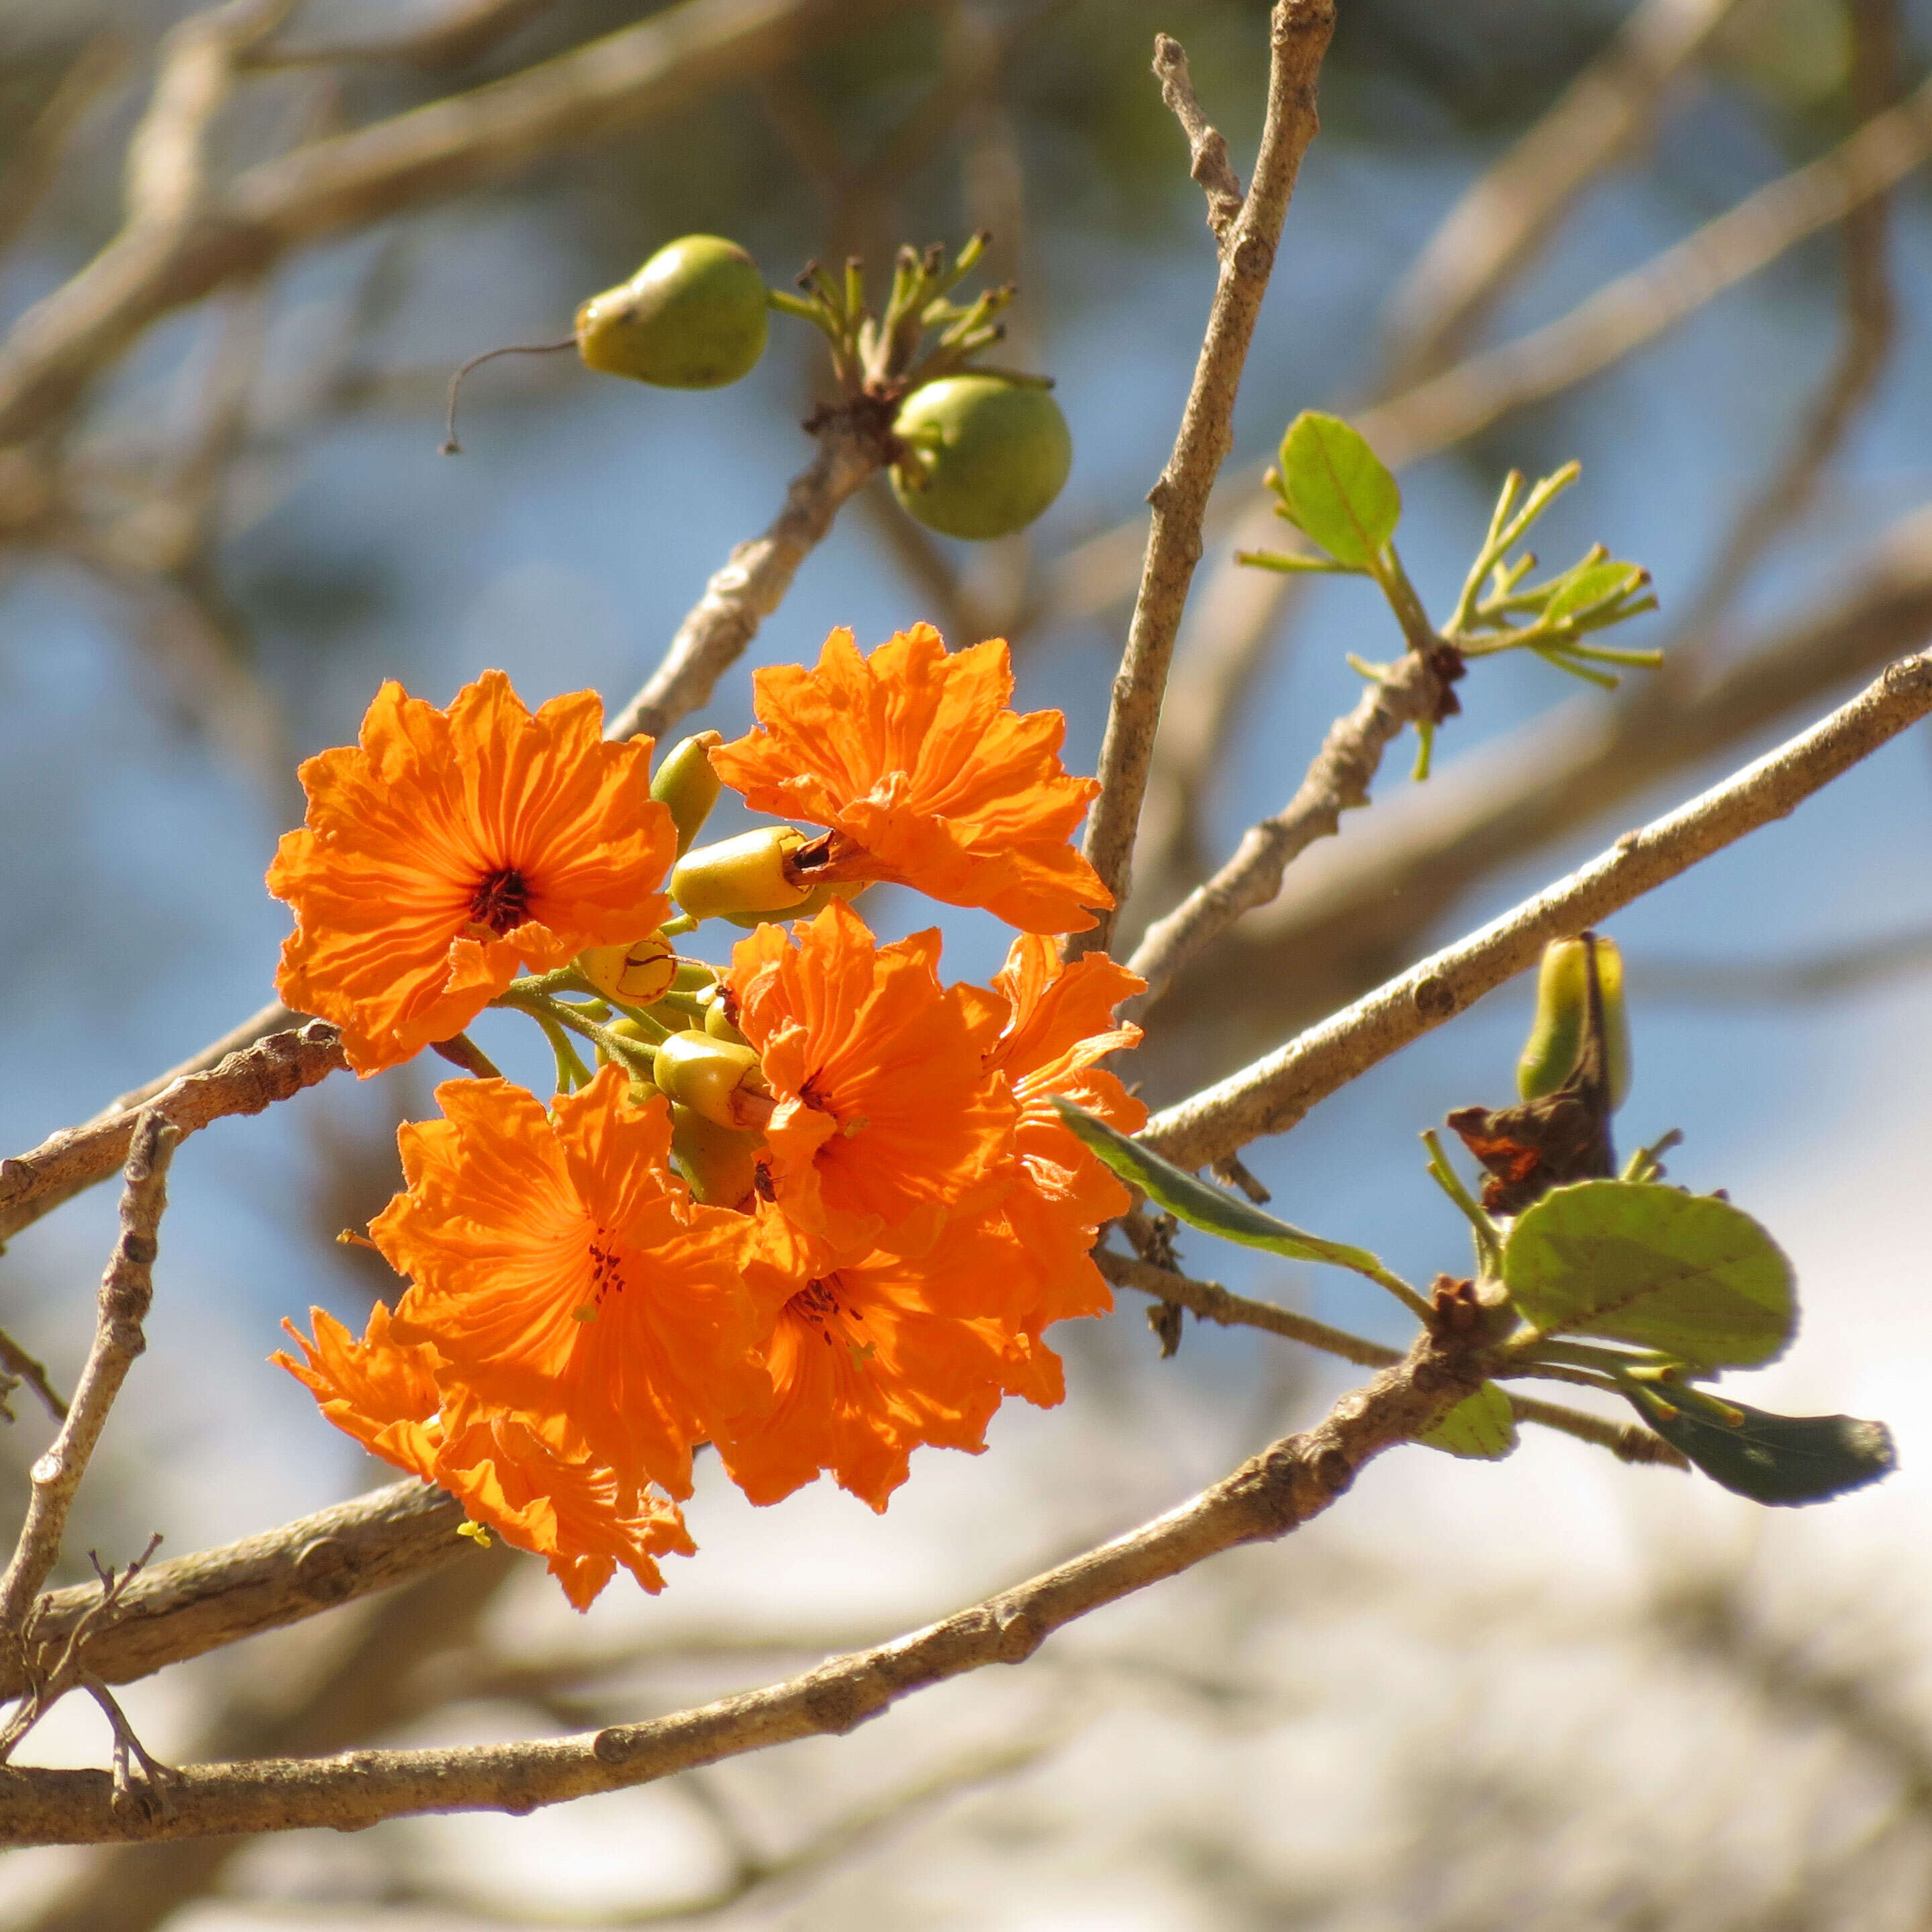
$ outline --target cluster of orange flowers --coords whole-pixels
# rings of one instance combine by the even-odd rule
[[[290,1368],[340,1428],[460,1499],[472,1521],[547,1558],[573,1604],[584,1608],[623,1564],[648,1590],[662,1587],[657,1557],[693,1550],[677,1504],[691,1494],[693,1448],[708,1441],[752,1501],[772,1503],[825,1472],[881,1510],[920,1444],[975,1450],[1005,1396],[1054,1404],[1064,1387],[1045,1328],[1110,1306],[1090,1252],[1099,1224],[1126,1208],[1126,1192],[1061,1123],[1046,1096],[1062,1094],[1130,1132],[1144,1112],[1099,1061],[1138,1038],[1112,1011],[1141,982],[1100,953],[1066,963],[1054,934],[1086,928],[1106,892],[1069,842],[1096,788],[1062,769],[1058,713],[1016,714],[1007,647],[996,640],[953,654],[923,625],[862,657],[848,632],[834,632],[818,664],[758,674],[755,731],[709,750],[711,768],[754,807],[818,827],[808,877],[846,891],[886,879],[999,914],[1020,932],[992,988],[944,982],[936,930],[881,946],[844,899],[818,890],[815,916],[758,924],[717,968],[682,957],[686,989],[636,1010],[613,998],[548,1009],[596,1040],[605,1065],[550,1105],[501,1077],[452,1080],[436,1090],[442,1118],[400,1130],[406,1189],[370,1226],[372,1240],[409,1284],[392,1310],[379,1303],[361,1340],[320,1310]],[[556,699],[532,716],[493,671],[441,710],[386,684],[365,718],[360,742],[305,764],[308,824],[284,839],[268,882],[297,915],[277,985],[288,1004],[336,1022],[352,1066],[367,1075],[456,1035],[495,1000],[531,1002],[587,951],[686,933],[662,890],[681,844],[672,809],[652,797],[650,740],[605,742],[594,693]],[[723,1040],[745,1072],[707,1120],[656,1088],[646,1046],[670,1028],[698,1052]]]

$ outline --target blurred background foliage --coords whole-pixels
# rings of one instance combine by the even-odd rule
[[[1675,1166],[1691,1184],[1726,1185],[1791,1247],[1806,1282],[1808,1329],[1780,1405],[1886,1415],[1906,1468],[1882,1490],[1802,1519],[1541,1436],[1498,1469],[1394,1457],[1340,1510],[1281,1549],[1246,1554],[1066,1640],[1036,1680],[953,1689],[853,1744],[813,1745],[551,1818],[421,1822],[356,1840],[155,1853],[28,1854],[0,1870],[17,1927],[636,1922],[703,1904],[734,1924],[1327,1928],[1920,1926],[1932,1909],[1925,1442],[1932,760],[1924,733],[1616,922],[1636,1003],[1638,1082],[1627,1132],[1690,1136]],[[1213,284],[1199,193],[1148,69],[1157,29],[1186,49],[1244,176],[1260,128],[1267,10],[1258,0],[848,0],[724,80],[593,142],[549,144],[486,183],[321,232],[202,300],[165,308],[0,461],[0,1144],[22,1148],[243,1019],[268,995],[282,910],[260,890],[297,758],[344,741],[386,676],[440,702],[488,664],[532,701],[593,685],[620,703],[640,682],[711,571],[776,512],[824,377],[815,338],[781,320],[757,374],[716,396],[650,393],[591,376],[573,358],[494,364],[465,400],[466,455],[437,455],[443,384],[457,362],[494,344],[553,339],[578,303],[694,230],[735,236],[782,286],[807,261],[986,226],[989,278],[1017,280],[1010,359],[1058,378],[1076,458],[1062,501],[1028,537],[971,552],[925,537],[878,485],[802,571],[752,661],[808,660],[834,622],[864,642],[928,616],[950,640],[1013,638],[1025,705],[1069,716],[1069,762],[1091,770],[1138,563],[1142,500],[1170,446]],[[1932,224],[1922,175],[1587,379],[1510,411],[1403,471],[1405,557],[1439,609],[1479,536],[1501,473],[1582,458],[1552,558],[1598,539],[1652,568],[1664,602],[1645,634],[1686,668],[1648,698],[1575,700],[1543,666],[1480,667],[1425,791],[1387,767],[1370,812],[1154,1013],[1142,1074],[1157,1102],[1228,1069],[1688,795],[1932,631]],[[1257,604],[1226,564],[1235,519],[1284,423],[1304,406],[1354,410],[1558,317],[1786,171],[1801,167],[1923,80],[1932,17],[1911,0],[1347,0],[1238,415],[1175,703],[1204,706],[1208,733],[1144,836],[1132,924],[1168,902],[1278,807],[1358,681],[1342,663],[1396,648],[1360,586]],[[1160,1508],[1306,1418],[1337,1387],[1329,1366],[1244,1332],[1190,1330],[1162,1363],[1135,1307],[1064,1340],[1066,1409],[1004,1417],[976,1462],[927,1455],[887,1521],[814,1494],[755,1516],[701,1494],[702,1548],[659,1604],[613,1593],[580,1626],[512,1564],[475,1602],[398,1600],[182,1669],[130,1698],[152,1746],[230,1750],[528,1734],[754,1681],[826,1644],[882,1634]],[[383,1479],[262,1358],[313,1300],[349,1317],[388,1287],[376,1258],[333,1239],[395,1184],[393,1126],[428,1109],[434,1073],[336,1083],[195,1142],[177,1168],[151,1344],[84,1496],[70,1557],[240,1535]],[[109,244],[164,38],[189,10],[158,0],[17,0],[0,12],[0,326],[31,339],[35,305]],[[669,8],[319,0],[292,9],[214,124],[218,183],[299,145],[518,74]],[[1422,1182],[1414,1134],[1449,1107],[1506,1094],[1529,994],[1519,985],[1328,1102],[1303,1129],[1250,1152],[1282,1210],[1406,1272],[1462,1264],[1454,1215]],[[1432,350],[1418,350],[1412,266],[1444,220],[1577,91],[1619,86],[1629,131],[1579,171],[1539,238]],[[112,1203],[92,1196],[22,1234],[0,1261],[0,1322],[70,1380]],[[1392,1318],[1344,1282],[1184,1244],[1196,1272],[1388,1336]],[[982,977],[1004,941],[967,915],[945,916],[950,967]],[[45,1425],[16,1402],[0,1504],[16,1508]],[[1631,77],[1636,25],[1694,44],[1664,77]],[[1795,496],[1723,570],[1768,481],[1793,476]],[[748,721],[748,662],[700,719],[731,734]],[[94,1762],[87,1713],[35,1747]],[[876,919],[896,934],[931,909],[878,893]]]

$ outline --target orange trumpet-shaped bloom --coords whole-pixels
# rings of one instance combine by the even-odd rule
[[[1023,931],[1048,933],[1083,929],[1094,923],[1086,908],[1111,907],[1112,897],[1069,841],[1099,787],[1066,774],[1058,756],[1066,723],[1058,711],[1018,714],[1009,707],[1014,683],[1007,644],[998,638],[950,654],[933,627],[919,623],[862,658],[849,628],[831,632],[816,668],[780,667],[755,672],[754,705],[760,728],[711,752],[713,768],[755,808],[830,828],[830,836],[800,854],[800,876],[818,880],[894,880],[956,905],[986,908]]]
[[[1130,1207],[1126,1188],[1061,1121],[1047,1096],[1061,1094],[1126,1133],[1144,1125],[1148,1111],[1099,1060],[1139,1041],[1139,1028],[1114,1023],[1114,1007],[1144,985],[1138,977],[1100,953],[1064,964],[1057,940],[1022,934],[992,985],[1008,1004],[1009,1016],[987,1061],[1010,1085],[1020,1108],[1012,1143],[1016,1159],[1000,1208],[1019,1251],[1009,1315],[1016,1336],[1009,1389],[1045,1406],[1058,1402],[1065,1392],[1059,1358],[1039,1340],[1042,1329],[1055,1321],[1106,1312],[1112,1305],[1110,1290],[1090,1257],[1099,1227]]]
[[[586,1610],[622,1563],[647,1592],[660,1592],[664,1582],[654,1558],[667,1552],[695,1553],[679,1511],[666,1497],[622,1484],[612,1470],[560,1456],[518,1418],[484,1410],[463,1395],[449,1402],[436,1382],[435,1349],[396,1341],[386,1304],[376,1303],[362,1341],[322,1309],[311,1309],[313,1340],[285,1322],[304,1360],[280,1352],[272,1358],[308,1385],[326,1417],[384,1459],[455,1496],[471,1520],[495,1531],[512,1545],[544,1556],[574,1607]]]
[[[426,1045],[460,1033],[524,967],[554,968],[587,946],[630,943],[654,931],[668,908],[658,888],[676,854],[676,832],[668,809],[650,797],[650,740],[608,744],[600,738],[601,701],[593,692],[555,698],[532,716],[499,670],[460,691],[446,713],[386,682],[365,716],[358,746],[326,751],[299,768],[309,802],[305,826],[284,836],[266,879],[270,892],[294,908],[297,929],[284,945],[276,987],[289,1005],[337,1022],[350,1064],[364,1076],[404,1060]]]
[[[988,1033],[980,1006],[938,980],[939,935],[933,930],[881,947],[856,914],[837,901],[793,933],[768,924],[736,946],[726,982],[738,1026],[760,1055],[763,1074],[776,1104],[768,1125],[762,1190],[787,1218],[824,1247],[820,1265],[863,1256],[876,1246],[914,1252],[930,1243],[950,1205],[988,1178],[1004,1155],[1018,1110],[1004,1082],[982,1064]]]
[[[626,1103],[627,1076],[608,1066],[589,1087],[546,1111],[533,1095],[502,1080],[452,1081],[436,1090],[446,1118],[404,1126],[398,1134],[407,1186],[370,1226],[376,1245],[414,1284],[394,1328],[399,1340],[434,1346],[441,1379],[460,1384],[489,1408],[512,1412],[566,1457],[586,1456],[639,1486],[648,1478],[676,1497],[689,1494],[691,1447],[769,1393],[754,1350],[763,1335],[741,1276],[748,1217],[696,1204],[668,1166],[670,1120],[662,1099],[638,1108]]]
[[[719,1436],[718,1449],[728,1472],[754,1504],[772,1504],[829,1470],[842,1486],[881,1511],[908,1474],[910,1450],[921,1444],[982,1450],[985,1426],[1000,1402],[1007,1368],[1007,1336],[986,1312],[1000,1299],[1002,1270],[1011,1261],[1002,1232],[968,1220],[949,1226],[932,1252],[915,1262],[882,1252],[797,1285],[784,1302],[765,1354],[775,1394],[770,1409]],[[777,1248],[782,1270],[791,1260],[782,1238]]]

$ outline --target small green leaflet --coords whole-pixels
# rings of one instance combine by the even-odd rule
[[[1326,1241],[1263,1212],[1248,1202],[1201,1180],[1062,1097],[1052,1096],[1053,1104],[1071,1130],[1118,1176],[1138,1187],[1161,1208],[1192,1226],[1239,1244],[1301,1260],[1328,1263],[1378,1276],[1383,1271],[1378,1258],[1364,1250]]]
[[[1418,1442],[1460,1457],[1480,1460],[1501,1460],[1516,1448],[1517,1438],[1514,1409],[1507,1394],[1494,1382],[1485,1382],[1478,1390],[1454,1406],[1435,1426],[1415,1437]]]
[[[1716,1413],[1708,1413],[1693,1392],[1672,1390],[1669,1397],[1634,1383],[1624,1391],[1646,1424],[1726,1489],[1768,1506],[1798,1506],[1822,1501],[1880,1480],[1897,1466],[1893,1440],[1884,1424],[1844,1416],[1786,1417],[1726,1402],[1724,1406],[1743,1418],[1736,1426]]]
[[[1545,616],[1552,620],[1580,613],[1592,612],[1597,606],[1606,605],[1648,584],[1648,574],[1640,567],[1616,559],[1575,567],[1555,585],[1545,609]]]
[[[1541,1333],[1584,1334],[1654,1349],[1700,1369],[1757,1366],[1774,1358],[1790,1341],[1797,1321],[1792,1273],[1789,1260],[1757,1222],[1726,1202],[1655,1184],[1598,1179],[1554,1190],[1517,1218],[1505,1244],[1502,1277],[1518,1310]]]
[[[1286,518],[1340,564],[1359,571],[1372,568],[1397,526],[1402,501],[1395,479],[1360,434],[1340,417],[1305,410],[1290,424],[1280,448],[1278,494]]]

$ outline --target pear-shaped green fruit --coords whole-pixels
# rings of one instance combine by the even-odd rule
[[[628,282],[586,300],[577,313],[575,330],[582,360],[594,369],[672,388],[711,388],[736,382],[756,364],[765,347],[768,330],[766,289],[754,260],[736,243],[701,234],[681,238],[658,250]]]
[[[976,542],[1010,535],[1028,526],[1052,503],[1066,479],[1072,460],[1071,440],[1064,416],[1046,388],[980,374],[944,378],[918,388],[903,404],[894,423],[895,431],[915,454],[893,468],[892,487],[901,502],[916,520],[941,534]]]

